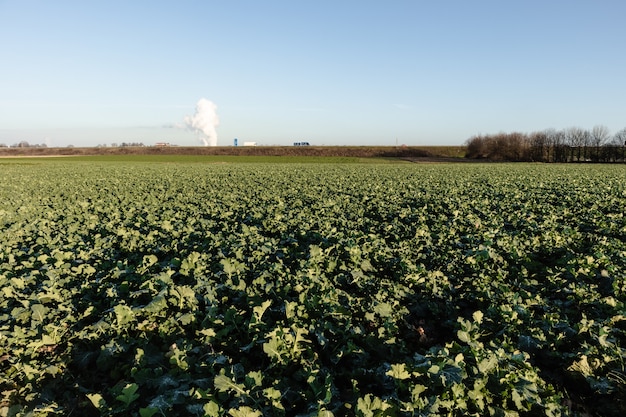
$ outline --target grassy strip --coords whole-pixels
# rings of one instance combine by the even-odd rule
[[[280,163],[311,163],[316,164],[320,163],[339,164],[374,164],[405,163],[407,162],[397,158],[369,158],[338,156],[265,156],[233,155],[159,155],[133,154],[131,155],[101,155],[46,158],[38,157],[29,157],[3,158],[0,164],[22,164],[84,162],[113,162],[136,163]]]
[[[444,157],[463,158],[465,151],[464,147],[453,146],[449,147],[408,147],[354,146],[300,147],[279,146],[241,147],[149,147],[69,148],[0,148],[0,157],[23,156],[84,156],[107,155],[181,155],[196,156],[203,155],[260,156],[286,156],[295,157],[299,156],[376,158],[405,158]]]

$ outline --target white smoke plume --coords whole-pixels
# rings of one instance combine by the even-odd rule
[[[217,135],[216,128],[219,124],[219,119],[216,112],[217,107],[212,101],[202,98],[196,103],[196,113],[192,116],[187,116],[184,118],[184,122],[187,128],[197,133],[205,146],[217,146]]]

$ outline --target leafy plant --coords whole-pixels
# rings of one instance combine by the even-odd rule
[[[181,415],[212,416],[299,415],[303,416],[484,415],[623,415],[626,411],[625,233],[626,172],[618,166],[498,165],[193,164],[173,161],[166,164],[48,161],[28,166],[13,164],[4,167],[0,198],[0,415]]]

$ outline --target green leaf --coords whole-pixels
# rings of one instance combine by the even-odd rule
[[[31,306],[32,316],[34,320],[42,322],[45,318],[47,314],[49,311],[48,307],[45,306],[41,304],[34,304]]]
[[[162,229],[167,232],[174,230],[174,226],[172,225],[170,220],[164,220],[161,225]]]
[[[391,378],[402,380],[410,378],[410,373],[406,370],[406,366],[403,362],[399,364],[392,364],[390,370],[386,372],[386,375],[393,377]]]
[[[236,409],[230,409],[228,412],[229,415],[233,417],[258,417],[262,416],[262,413],[247,406],[243,406]]]
[[[47,334],[43,334],[45,335],[42,335],[42,344],[47,346],[54,345],[59,342],[56,340],[51,336]]]
[[[299,305],[297,302],[293,301],[286,301],[285,304],[285,314],[287,318],[287,319],[291,319],[296,316],[296,311]]]
[[[366,272],[375,271],[375,269],[372,265],[370,261],[368,259],[364,259],[361,263],[360,267],[362,271]]]
[[[214,417],[218,417],[220,414],[220,408],[218,404],[215,401],[211,400],[211,401],[203,406],[203,410],[205,414],[205,416]]]
[[[515,390],[514,389],[511,393],[511,397],[516,406],[518,410],[525,410],[526,408],[523,403],[523,399],[519,393]]]
[[[277,389],[272,387],[267,388],[263,389],[263,394],[267,399],[271,401],[273,407],[277,408],[278,409],[284,410],[284,408],[280,401],[282,397],[282,393]]]
[[[381,317],[391,317],[393,313],[393,308],[389,303],[385,302],[375,305],[373,311]]]
[[[415,404],[419,398],[422,393],[426,391],[427,387],[423,385],[419,384],[417,384],[412,388],[411,392],[412,400]]]
[[[142,310],[146,312],[151,314],[155,314],[167,308],[168,306],[167,302],[164,296],[159,294],[154,297],[149,304],[146,305]]]
[[[143,261],[142,264],[143,268],[147,269],[158,261],[158,257],[156,255],[152,254],[151,255],[147,255],[143,257]]]
[[[435,375],[439,373],[441,369],[440,366],[436,365],[431,365],[429,369],[428,368],[428,373],[432,374],[436,374]]]
[[[81,272],[85,275],[90,276],[97,272],[97,270],[91,265],[85,265],[81,270]]]
[[[202,335],[204,343],[205,343],[209,344],[211,341],[217,334],[214,329],[210,328],[206,329],[198,330],[197,334]]]
[[[97,393],[94,393],[90,394],[86,394],[86,395],[91,402],[98,410],[103,410],[107,408],[106,403],[102,396],[103,395],[101,395]]]
[[[472,390],[468,391],[468,397],[477,405],[480,410],[484,410],[485,406],[485,396],[484,391],[486,383],[486,378],[484,379],[476,379]]]
[[[51,303],[54,301],[59,302],[63,302],[63,300],[59,293],[59,291],[55,289],[51,289],[53,290],[48,290],[45,294],[39,295],[38,300],[41,304],[46,304]]]
[[[266,387],[263,391],[264,396],[269,399],[274,400],[279,400],[282,396],[281,392],[278,389],[271,387],[267,388]]]
[[[587,355],[582,355],[579,360],[571,364],[568,368],[569,371],[577,372],[581,373],[584,377],[593,377],[596,369],[600,367],[600,362],[596,359],[589,362]]]
[[[138,389],[138,385],[136,383],[132,383],[127,385],[122,389],[122,393],[116,397],[116,401],[117,400],[123,403],[127,407],[134,401],[138,399],[139,395],[136,393]]]
[[[309,255],[310,259],[315,259],[323,255],[323,251],[319,246],[315,245],[311,245],[309,248]]]
[[[262,372],[258,371],[250,371],[246,376],[246,380],[247,384],[246,385],[251,388],[255,387],[259,387],[262,386],[263,375]]]
[[[481,374],[485,374],[489,373],[492,369],[496,367],[498,363],[498,358],[494,355],[490,355],[489,357],[482,360],[478,362],[478,369]]]
[[[230,259],[222,259],[220,262],[223,268],[223,270],[229,277],[236,272],[237,272],[235,265],[236,260],[231,261]]]
[[[114,307],[114,311],[116,316],[116,319],[119,325],[124,325],[133,321],[134,319],[134,314],[131,308],[125,305],[119,304]]]
[[[214,385],[217,390],[221,392],[227,392],[232,391],[238,396],[242,396],[248,394],[243,384],[238,384],[234,382],[227,376],[223,374],[219,374],[214,379]]]
[[[483,314],[480,310],[473,312],[473,318],[475,322],[479,324],[482,323],[483,318]]]
[[[463,330],[459,330],[458,329],[457,334],[458,339],[465,343],[469,343],[471,339],[469,333]]]
[[[191,323],[195,320],[195,315],[192,313],[185,313],[178,318],[178,320],[181,324],[185,326],[190,324]]]
[[[255,317],[256,321],[256,323],[260,323],[262,317],[265,312],[270,306],[272,304],[272,300],[266,300],[259,306],[257,306],[253,307],[253,313]]]
[[[145,408],[140,408],[139,411],[140,417],[151,417],[158,413],[159,411],[159,409],[155,407],[147,407]]]
[[[24,279],[13,277],[10,281],[12,287],[16,288],[14,289],[23,290],[25,287],[25,283]]]
[[[391,405],[379,398],[370,394],[366,394],[365,397],[359,398],[357,402],[357,409],[363,416],[368,417],[372,417],[382,414],[379,412],[389,409]],[[377,414],[373,412],[378,411]]]
[[[276,358],[280,362],[282,362],[282,350],[284,349],[284,345],[283,341],[279,339],[276,335],[272,335],[271,339],[263,344],[263,351],[271,358]]]
[[[293,339],[293,343],[292,352],[294,353],[302,351],[306,349],[304,348],[299,347],[301,342],[302,343],[310,343],[310,340],[306,339],[305,336],[309,333],[306,329],[297,327],[299,328],[295,328],[295,338]],[[292,326],[292,330],[294,327],[296,326]]]

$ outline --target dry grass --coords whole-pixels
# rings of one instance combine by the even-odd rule
[[[282,146],[234,147],[180,147],[176,146],[160,147],[115,147],[57,148],[0,148],[0,156],[7,157],[75,156],[108,155],[209,155],[276,156],[305,156],[328,157],[388,158],[400,158],[404,159],[425,158],[464,158],[466,148],[461,146],[398,147],[366,146],[330,146],[320,147],[316,146],[306,147]]]

